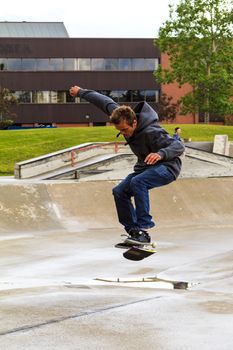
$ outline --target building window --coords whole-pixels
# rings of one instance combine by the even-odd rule
[[[68,91],[13,91],[14,95],[17,99],[19,103],[51,103],[55,104],[60,103],[90,103],[83,98],[77,97],[72,97]],[[158,102],[159,98],[159,90],[99,90],[98,92],[113,99],[116,103],[125,103],[145,101],[150,102]]]
[[[105,69],[105,59],[101,58],[93,58],[91,61],[91,70],[95,71],[100,70],[104,71]]]
[[[18,91],[14,93],[14,95],[17,99],[19,103],[30,103],[32,102],[32,98],[31,93],[30,91]]]
[[[132,69],[131,59],[129,58],[119,58],[119,70],[127,71],[131,71]]]
[[[105,70],[110,71],[117,71],[118,69],[118,59],[105,59]]]
[[[87,71],[91,70],[91,59],[89,58],[81,58],[77,59],[78,63],[77,66],[77,70],[87,70]]]
[[[158,69],[158,59],[152,58],[154,59],[145,59],[145,70],[149,71],[153,71]]]
[[[146,101],[149,102],[158,102],[159,100],[159,91],[157,90],[146,90],[145,93],[146,97]]]
[[[137,102],[144,101],[145,99],[145,97],[143,96],[145,96],[143,91],[137,90],[132,90],[131,93],[132,102]]]
[[[158,58],[89,58],[7,58],[0,58],[0,70],[19,71],[73,71],[77,70],[86,71],[131,71],[153,71],[158,68],[159,60]]]
[[[41,103],[41,104],[45,103],[49,103],[50,101],[50,96],[49,91],[33,91],[32,94],[32,102],[35,103]]]
[[[63,59],[61,58],[51,58],[50,61],[50,70],[56,71],[60,71],[63,70]]]
[[[23,58],[22,61],[22,70],[27,71],[35,71],[36,69],[36,59],[27,58]]]
[[[66,71],[74,71],[75,69],[75,59],[73,58],[64,58],[63,61],[63,69]]]
[[[17,59],[9,58],[7,62],[7,66],[8,70],[12,71],[16,71],[21,70],[21,59]]]
[[[133,71],[140,70],[138,71],[142,70],[145,70],[145,63],[144,65],[145,61],[144,63],[145,60],[141,58],[133,58],[132,61],[132,69]]]
[[[66,96],[65,91],[57,91],[57,103],[65,103],[66,101]]]
[[[131,91],[129,90],[119,90],[118,92],[119,96],[119,100],[118,101],[122,103],[126,102],[130,102],[131,100]]]
[[[0,58],[0,71],[7,70],[7,59],[4,58]]]
[[[45,71],[50,70],[49,58],[48,60],[48,58],[44,58],[42,59],[37,59],[37,70],[40,71]]]
[[[65,91],[50,91],[50,103],[64,103],[66,102],[66,98]]]
[[[109,97],[111,98],[116,102],[120,101],[119,100],[119,91],[115,90],[111,90],[113,91],[110,91]]]
[[[57,103],[57,91],[50,91],[50,102],[53,103]]]

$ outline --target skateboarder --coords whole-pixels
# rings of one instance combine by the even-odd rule
[[[109,97],[101,94],[95,91],[84,89],[78,86],[74,86],[69,89],[72,96],[79,96],[94,104],[110,116],[110,120],[119,132],[118,135],[122,134],[133,152],[137,157],[137,162],[134,167],[134,172],[130,174],[113,189],[113,194],[117,211],[119,222],[123,225],[131,240],[138,242],[147,243],[151,241],[150,235],[148,234],[147,230],[155,226],[155,224],[150,213],[149,190],[151,189],[169,184],[177,178],[181,169],[181,161],[179,157],[184,152],[184,147],[181,142],[171,137],[158,123],[158,115],[149,104],[144,101],[138,103],[134,109],[128,106],[123,105],[119,105]],[[134,206],[131,199],[134,198]]]

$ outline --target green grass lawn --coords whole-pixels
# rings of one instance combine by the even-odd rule
[[[13,175],[14,163],[36,157],[41,155],[59,150],[87,142],[124,141],[123,137],[116,138],[117,132],[114,127],[82,127],[78,128],[31,129],[27,130],[0,130],[0,175]],[[229,140],[233,141],[233,126],[202,125],[181,125],[182,133],[182,138],[190,138],[194,141],[213,141],[215,134],[226,134],[229,136]],[[172,124],[173,125],[162,125],[172,136],[176,125]]]

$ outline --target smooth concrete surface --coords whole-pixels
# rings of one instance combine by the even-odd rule
[[[220,177],[233,177],[233,158],[206,152],[206,151],[199,148],[195,145],[191,145],[186,147],[185,154],[181,158],[183,163],[180,178],[197,178]],[[79,171],[80,181],[115,180],[119,180],[128,175],[132,171],[133,167],[136,162],[136,157],[133,155],[128,155],[127,158],[116,159],[114,163],[110,161],[108,164],[99,164],[96,168],[97,172],[90,173],[92,172]],[[197,145],[200,147],[202,145]]]
[[[151,235],[158,243],[158,253],[140,262],[128,261],[122,257],[122,250],[114,248],[123,232],[117,221],[111,190],[117,181],[77,182],[73,181],[45,182],[0,182],[0,350],[26,349],[30,350],[81,349],[147,349],[176,350],[180,349],[231,350],[233,345],[232,331],[233,319],[233,195],[233,177],[205,179],[181,179],[171,185],[151,191],[151,210],[158,226],[151,230]],[[125,281],[156,277],[170,280],[191,282],[192,286],[187,290],[159,288],[152,282],[129,283],[96,281],[95,278]]]

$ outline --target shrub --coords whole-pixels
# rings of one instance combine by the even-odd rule
[[[4,120],[0,121],[0,129],[6,129],[13,124],[13,121],[9,119],[2,119]]]
[[[233,124],[233,115],[232,115],[225,117],[225,125],[232,126]]]

